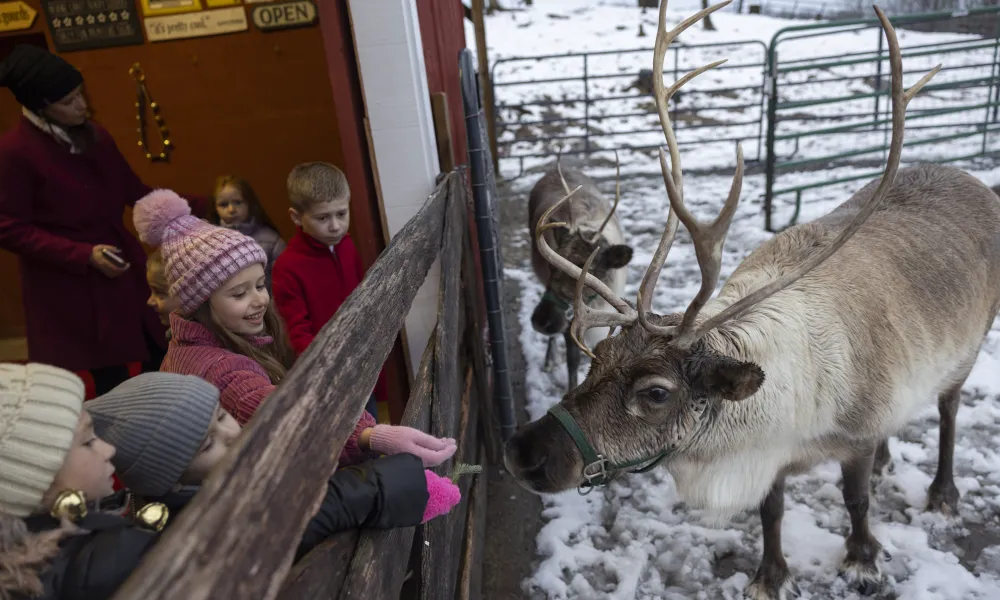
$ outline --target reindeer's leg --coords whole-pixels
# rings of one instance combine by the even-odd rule
[[[872,486],[885,476],[892,473],[894,469],[888,444],[888,437],[880,443],[875,452],[872,474]]]
[[[579,347],[574,342],[568,329],[564,334],[566,350],[566,359],[568,371],[568,382],[567,391],[573,390],[578,385],[578,371],[581,354]]]
[[[791,578],[787,563],[783,555],[781,544],[781,525],[784,509],[784,488],[785,480],[783,476],[775,481],[768,495],[759,507],[762,524],[763,555],[755,577],[745,590],[745,596],[752,600],[786,600],[797,597],[799,592]]]
[[[877,591],[881,583],[881,574],[877,561],[882,546],[871,533],[868,520],[871,474],[876,451],[873,447],[872,452],[841,463],[843,482],[843,496],[851,521],[851,531],[845,543],[847,553],[840,570],[847,580],[857,588],[860,593],[867,595]]]
[[[548,336],[547,341],[547,346],[545,359],[543,367],[543,372],[550,372],[554,366],[555,360],[555,336]]]
[[[957,515],[960,494],[954,482],[953,467],[955,436],[955,421],[960,402],[961,383],[952,389],[941,394],[939,398],[940,429],[939,462],[936,475],[929,489],[928,509],[940,511],[946,515]]]

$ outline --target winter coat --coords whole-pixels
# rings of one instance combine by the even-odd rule
[[[252,217],[245,222],[235,226],[231,226],[223,224],[221,226],[234,229],[252,238],[261,246],[268,258],[268,262],[265,268],[266,285],[271,291],[272,271],[273,265],[275,261],[285,248],[285,243],[275,230],[263,224],[258,224]]]
[[[295,555],[296,562],[319,544],[338,532],[360,528],[387,529],[421,524],[429,497],[422,462],[416,455],[402,453],[338,469],[328,481],[327,492],[319,510],[308,523]],[[165,504],[170,512],[167,528],[200,489],[196,486],[187,486],[161,498],[144,498],[142,503],[159,502]]]
[[[75,524],[89,532],[79,535],[71,535],[60,541],[60,552],[52,561],[50,567],[41,573],[41,577],[45,590],[42,600],[109,600],[138,566],[147,551],[153,547],[158,538],[158,534],[134,524],[131,520],[117,515],[94,511]],[[25,518],[29,531],[36,533],[59,528],[59,521],[47,515],[38,515]]]
[[[220,392],[220,403],[242,426],[248,422],[264,399],[272,393],[275,387],[262,367],[254,359],[227,350],[213,333],[199,323],[184,318],[173,312],[170,316],[171,341],[159,371],[200,377],[216,386]],[[363,459],[367,455],[358,448],[358,438],[364,429],[376,426],[376,420],[364,412],[341,453],[340,464],[350,464]],[[249,339],[252,344],[263,346],[273,342],[270,336],[257,336]]]
[[[145,278],[146,254],[137,239],[130,233],[123,222],[124,211],[150,191],[132,170],[106,129],[92,122],[97,140],[78,155],[23,116],[19,123],[0,139],[0,248],[18,255],[30,361],[50,364],[70,370],[87,370],[149,359],[143,329],[165,348],[164,329],[155,312],[145,304],[149,293]],[[117,246],[131,266],[127,272],[112,280],[89,264],[93,247],[99,243]],[[196,209],[203,210],[206,201],[202,197]]]
[[[272,275],[272,292],[276,308],[286,324],[292,348],[297,355],[301,355],[326,323],[332,318],[340,307],[364,278],[365,271],[351,237],[347,235],[333,248],[323,245],[297,227],[297,232],[289,241],[285,250],[274,264]],[[384,402],[388,400],[384,368],[379,374],[374,390],[376,399]]]

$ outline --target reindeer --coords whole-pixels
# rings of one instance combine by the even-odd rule
[[[624,268],[631,259],[634,250],[623,243],[623,237],[616,211],[620,196],[620,171],[616,152],[616,197],[611,208],[592,180],[575,168],[563,169],[560,159],[534,186],[529,195],[529,228],[534,230],[543,214],[560,219],[546,236],[545,244],[579,268],[591,253],[597,252],[591,273],[619,294],[624,291],[627,275]],[[568,335],[569,314],[576,282],[560,270],[552,270],[539,252],[539,240],[533,240],[531,257],[534,273],[545,285],[545,292],[532,314],[531,322],[536,331],[549,336],[545,362],[546,371],[553,366],[556,334],[565,335],[569,390],[577,386],[580,351]],[[611,308],[599,295],[593,294],[584,299],[587,305],[599,310]],[[564,194],[570,194],[570,183],[577,186],[577,192],[570,201],[554,208]],[[595,329],[588,333],[588,341],[595,344],[600,336],[608,333],[607,329]]]
[[[565,275],[577,278],[572,336],[595,326],[621,328],[619,333],[596,344],[587,378],[541,418],[518,430],[505,447],[505,466],[524,487],[538,493],[554,493],[578,486],[585,492],[625,471],[644,472],[662,463],[673,476],[679,494],[689,505],[719,519],[756,506],[762,519],[763,552],[759,568],[744,592],[754,600],[782,600],[796,592],[781,546],[785,478],[829,459],[841,462],[844,500],[851,522],[842,569],[848,583],[867,594],[881,587],[880,544],[869,529],[868,510],[874,461],[888,458],[886,440],[936,398],[940,415],[940,453],[936,476],[930,486],[928,509],[956,514],[960,497],[952,476],[956,420],[962,385],[1000,308],[1000,199],[977,179],[953,167],[927,165],[899,170],[906,105],[940,68],[936,67],[904,93],[899,45],[891,23],[878,7],[874,7],[888,41],[891,69],[892,138],[885,173],[823,218],[788,229],[761,245],[742,262],[712,301],[719,276],[723,244],[740,196],[744,162],[738,145],[734,181],[719,216],[709,224],[696,219],[685,206],[679,152],[666,108],[670,95],[684,83],[723,61],[700,67],[664,90],[662,60],[669,42],[702,17],[729,4],[727,0],[702,11],[666,32],[666,1],[661,3],[654,59],[657,106],[670,157],[660,149],[660,164],[670,203],[666,227],[633,305],[587,273],[591,258],[580,268],[548,249],[541,234],[551,225],[546,214],[535,229],[542,255]],[[691,232],[702,277],[700,291],[683,313],[660,316],[651,311],[652,294],[680,221]],[[586,286],[602,296],[615,310],[603,313],[579,301]]]

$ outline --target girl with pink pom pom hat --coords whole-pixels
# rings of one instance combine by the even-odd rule
[[[201,377],[219,388],[221,406],[242,425],[246,424],[264,399],[271,394],[295,360],[282,322],[272,305],[265,279],[266,253],[253,239],[235,230],[219,227],[192,216],[187,202],[171,190],[155,190],[136,203],[134,211],[135,226],[142,241],[160,248],[170,295],[179,300],[181,306],[169,316],[172,336],[161,371]],[[364,413],[341,453],[340,464],[350,464],[364,459],[372,452],[389,455],[408,452],[421,458],[425,466],[436,466],[451,457],[456,449],[455,439],[438,439],[413,428],[377,424],[371,415]]]

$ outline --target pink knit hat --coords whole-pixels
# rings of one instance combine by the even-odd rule
[[[189,316],[208,299],[210,295],[232,277],[255,263],[267,265],[267,254],[253,239],[235,230],[215,226],[192,215],[188,202],[171,190],[159,189],[153,191],[137,202],[134,208],[134,222],[140,239],[149,245],[161,247],[169,293],[179,299],[181,304],[179,311],[183,316]]]

